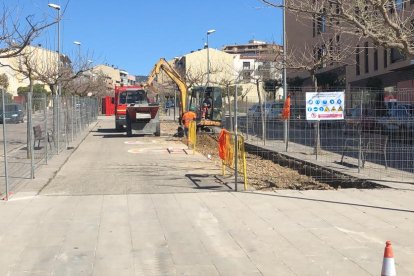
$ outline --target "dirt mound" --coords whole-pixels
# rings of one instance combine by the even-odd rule
[[[332,187],[327,184],[318,182],[310,177],[299,174],[298,172],[289,168],[281,166],[269,160],[263,158],[254,154],[246,153],[246,157],[248,180],[248,185],[258,190],[275,189],[293,189],[297,190],[322,189],[332,189]],[[198,133],[197,138],[197,144],[196,151],[198,151],[217,164],[221,164],[218,154],[217,136],[210,134]],[[162,135],[172,136],[177,133],[178,124],[174,121],[161,121],[161,131]],[[184,142],[185,139],[178,138]]]
[[[254,154],[246,153],[247,172],[248,178],[248,184],[258,190],[271,189],[287,189],[304,190],[315,189],[319,190],[332,189],[332,187],[327,184],[318,182],[310,177],[299,174],[298,172],[289,168],[283,167],[269,160],[264,159]],[[218,154],[217,141],[217,137],[209,134],[201,134],[197,136],[197,151],[201,153],[219,164],[220,160]]]

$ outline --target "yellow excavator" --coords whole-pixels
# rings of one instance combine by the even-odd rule
[[[179,119],[180,125],[182,116],[188,110],[190,106],[195,108],[197,115],[197,127],[203,129],[211,127],[221,127],[222,123],[222,92],[220,87],[196,87],[192,89],[190,94],[188,88],[185,82],[177,71],[162,57],[156,64],[149,75],[148,80],[145,86],[148,89],[154,91],[153,83],[158,74],[162,71],[176,84],[180,92],[179,115],[180,113]]]
[[[187,105],[188,89],[186,84],[177,71],[162,57],[156,64],[149,75],[147,82],[144,87],[152,91],[156,92],[155,88],[153,87],[153,83],[155,79],[161,71],[165,72],[170,79],[176,84],[180,92],[180,103],[179,107],[180,121],[183,114],[188,110]]]

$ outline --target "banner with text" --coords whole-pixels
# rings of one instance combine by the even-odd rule
[[[306,120],[340,120],[344,119],[344,113],[345,105],[344,107],[345,91],[339,92],[306,92]]]

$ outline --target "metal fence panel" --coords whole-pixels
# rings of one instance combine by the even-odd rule
[[[7,185],[9,191],[16,191],[20,182],[24,179],[34,178],[37,170],[42,164],[47,164],[49,159],[67,149],[74,140],[87,134],[88,125],[97,120],[98,110],[97,100],[94,98],[83,98],[75,96],[58,96],[60,95],[49,96],[45,94],[33,94],[27,93],[24,97],[20,97],[21,102],[16,103],[13,97],[13,93],[4,93],[5,99],[5,114],[6,122],[0,129],[0,136],[2,148],[1,157],[0,189],[1,197],[5,197]],[[3,111],[1,111],[1,122],[3,117]],[[4,94],[1,93],[0,101]],[[4,103],[1,101],[0,108]]]
[[[239,100],[237,113],[239,129],[257,153],[264,152],[268,150],[284,153],[280,158],[281,163],[307,174],[312,174],[316,178],[326,182],[333,181],[339,176],[344,178],[342,174],[378,180],[414,181],[414,165],[413,143],[414,131],[414,90],[399,90],[392,92],[381,90],[359,89],[349,89],[345,91],[344,120],[324,121],[317,122],[306,120],[306,112],[305,91],[312,92],[311,88],[300,91],[289,91],[291,99],[290,119],[286,123],[281,117],[283,106],[283,101],[263,100],[261,108],[258,101]],[[232,117],[227,111],[226,126],[230,130]],[[344,91],[344,89],[329,89],[333,91]],[[319,163],[320,170],[316,169]],[[312,173],[305,170],[312,170]]]

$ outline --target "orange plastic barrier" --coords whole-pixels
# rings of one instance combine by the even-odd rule
[[[222,172],[225,176],[225,167],[234,168],[235,156],[234,157],[235,147],[235,135],[227,130],[226,129],[222,129],[219,136],[218,142],[218,146],[219,156],[222,161]],[[244,142],[244,138],[242,135],[238,135],[238,148],[237,165],[241,164],[243,166],[238,166],[238,168],[244,177],[244,185],[245,191],[247,188],[247,170],[245,152]]]

